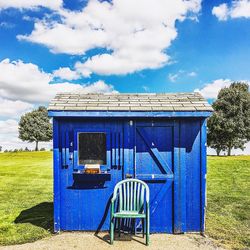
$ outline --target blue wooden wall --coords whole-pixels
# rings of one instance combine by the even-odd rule
[[[66,230],[109,230],[109,203],[115,184],[125,178],[128,174],[147,182],[150,188],[151,210],[151,232],[181,233],[185,232],[204,231],[206,166],[206,123],[205,118],[194,117],[176,118],[107,118],[53,117],[54,143],[54,225],[55,231]],[[73,180],[73,172],[84,168],[77,163],[77,143],[76,136],[78,132],[105,132],[107,136],[107,165],[103,168],[111,173],[111,180],[101,184],[95,183],[78,183]]]

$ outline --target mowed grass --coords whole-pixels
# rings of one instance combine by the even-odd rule
[[[16,153],[4,153],[0,154],[0,245],[18,244],[33,241],[50,235],[52,231],[53,218],[52,189],[52,152],[18,152]]]
[[[6,153],[0,154],[0,245],[21,244],[19,243],[31,242],[44,237],[50,236],[53,231],[52,176],[52,152],[19,152],[17,153]],[[208,157],[207,195],[208,199],[206,233],[218,243],[229,248],[238,249],[245,249],[250,248],[250,241],[249,237],[250,227],[250,156],[233,156],[229,157]]]
[[[240,156],[220,157],[210,156],[208,159],[207,193],[207,206],[206,233],[220,244],[229,248],[238,249],[250,249],[250,156]]]

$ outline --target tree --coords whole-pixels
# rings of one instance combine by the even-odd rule
[[[223,151],[227,149],[226,145],[224,141],[224,118],[216,112],[208,119],[208,125],[207,123],[208,131],[207,140],[208,146],[213,148],[216,150],[217,156],[219,156],[221,151]]]
[[[250,140],[250,97],[249,88],[248,84],[240,82],[233,82],[228,88],[224,88],[220,90],[217,100],[212,105],[215,111],[213,115],[209,118],[208,123],[208,145],[217,150],[217,153],[222,150],[226,150],[230,156],[232,148],[237,148],[244,149],[244,144]]]
[[[37,143],[36,144],[35,151],[38,151],[38,143],[41,141],[50,141],[52,138],[52,126],[49,121],[49,116],[48,118],[47,110],[45,107],[41,106],[36,110],[29,112],[22,116],[19,122],[19,138],[24,141],[33,142]]]

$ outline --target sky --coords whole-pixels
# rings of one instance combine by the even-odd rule
[[[70,91],[95,92],[187,92],[199,91],[211,103],[216,97],[218,92],[221,88],[229,86],[232,81],[250,81],[250,0],[227,1],[223,0],[204,1],[192,0],[187,1],[181,0],[115,0],[111,1],[99,0],[0,0],[0,145],[5,149],[18,148],[27,146],[31,148],[35,146],[19,141],[18,136],[18,122],[21,115],[41,105],[48,105],[49,100],[58,92]],[[250,154],[250,143],[244,152]],[[45,143],[40,146],[51,146],[51,143]]]

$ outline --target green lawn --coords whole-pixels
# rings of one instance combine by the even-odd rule
[[[207,202],[208,206],[207,208],[206,231],[207,234],[218,242],[230,248],[241,249],[250,249],[250,156],[213,157],[211,155],[208,159],[207,195]]]
[[[53,215],[52,194],[52,152],[19,152],[17,153],[4,153],[0,154],[0,245],[5,245],[29,242],[51,235]],[[241,249],[245,249],[250,247],[250,180],[250,156],[239,156],[235,157],[208,157],[208,192],[207,224],[206,232],[210,237],[214,238],[217,243],[230,248]]]
[[[0,245],[15,244],[33,241],[50,235],[52,230],[53,211],[52,198],[52,152],[19,152],[17,153],[4,153],[0,154]]]

